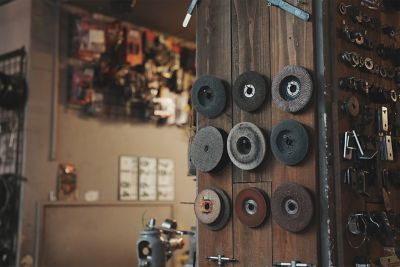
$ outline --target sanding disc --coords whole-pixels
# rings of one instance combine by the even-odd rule
[[[231,211],[230,201],[229,198],[224,191],[218,188],[209,188],[211,189],[206,189],[200,192],[199,193],[196,198],[194,207],[196,216],[200,223],[204,224],[210,229],[216,231],[222,229],[228,222],[230,217]]]
[[[237,78],[234,84],[232,92],[233,99],[240,109],[248,112],[252,112],[256,110],[261,107],[265,100],[266,96],[267,88],[267,84],[265,80],[262,75],[258,73],[253,71],[249,71],[242,74]]]
[[[287,183],[277,188],[272,196],[271,207],[273,220],[283,228],[288,231],[297,233],[304,230],[311,222],[314,211],[314,207],[311,195],[303,186],[295,183]]]
[[[295,113],[303,110],[310,101],[312,97],[313,91],[313,85],[312,78],[308,72],[305,68],[298,66],[290,65],[285,67],[284,67],[282,71],[274,77],[272,84],[272,97],[275,104],[282,110],[286,112]]]
[[[286,120],[283,121],[273,128],[270,138],[271,149],[276,159],[285,164],[286,165],[294,166],[300,163],[304,160],[308,153],[309,149],[309,136],[307,131],[305,127],[300,123],[294,120]]]
[[[243,122],[238,124],[231,130],[229,134],[227,143],[228,151],[229,156],[232,162],[239,168],[243,170],[250,170],[254,169],[260,165],[263,160],[265,156],[266,150],[266,143],[265,138],[261,130],[255,125],[251,123],[247,122]]]
[[[260,189],[254,187],[250,187],[240,191],[235,200],[235,211],[237,216],[242,223],[249,227],[254,228],[260,226],[264,222],[267,217],[269,210],[269,206],[267,200],[267,196],[265,192]]]
[[[208,126],[199,130],[195,136],[191,145],[190,150],[190,157],[192,162],[198,171],[205,172],[210,172],[219,170],[225,165],[227,161],[226,150],[226,138],[227,134],[223,130],[210,126]]]
[[[226,105],[226,92],[222,81],[214,76],[209,75],[205,75],[200,77],[194,84],[192,90],[192,102],[194,107],[197,112],[209,118],[215,118],[219,116],[224,110]]]

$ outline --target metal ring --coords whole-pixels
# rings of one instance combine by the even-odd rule
[[[357,249],[361,247],[364,244],[367,239],[367,223],[364,217],[363,218],[363,214],[351,214],[348,219],[348,221],[346,227],[346,235],[348,243],[352,248]],[[349,234],[351,233],[350,230],[350,220],[353,218],[358,219],[359,216],[364,225],[363,238],[359,245],[354,245],[350,239],[350,238]]]
[[[365,58],[364,62],[364,66],[365,66],[367,70],[372,70],[374,67],[374,63],[372,59],[367,57],[368,58]]]

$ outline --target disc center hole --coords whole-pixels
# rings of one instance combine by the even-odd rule
[[[205,86],[201,88],[198,93],[198,99],[200,104],[204,106],[208,105],[209,103],[213,101],[214,97],[214,94],[211,88],[207,86]]]
[[[242,154],[245,155],[250,153],[252,147],[251,145],[251,141],[246,137],[240,137],[237,142],[237,149],[241,155]]]
[[[297,77],[293,76],[287,76],[282,82],[280,88],[280,94],[283,99],[287,101],[290,101],[295,99],[300,95],[301,87],[300,81]]]
[[[246,84],[244,87],[243,92],[245,96],[245,97],[250,98],[254,96],[255,94],[255,87],[251,84]]]
[[[250,199],[245,202],[245,209],[247,214],[252,215],[256,214],[257,212],[257,204],[254,200]]]
[[[288,214],[293,215],[297,214],[299,208],[298,204],[295,200],[291,199],[290,199],[285,202],[285,210]]]

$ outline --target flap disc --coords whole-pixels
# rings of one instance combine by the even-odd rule
[[[210,229],[215,231],[223,228],[228,222],[230,217],[231,211],[230,201],[228,196],[222,189],[216,188],[210,188],[202,191],[197,195],[194,206],[195,214],[200,223],[204,224]]]
[[[226,155],[226,134],[223,130],[210,126],[208,126],[199,130],[195,136],[191,145],[190,150],[190,157],[193,164],[198,171],[205,172],[210,172],[219,170],[225,165],[227,156]]]
[[[270,141],[271,149],[276,159],[283,163],[287,165],[293,166],[298,164],[302,162],[308,154],[309,148],[309,136],[307,131],[305,127],[300,123],[294,120],[285,120],[280,123],[275,127],[273,129],[270,137]]]
[[[197,112],[209,118],[215,118],[221,114],[224,111],[226,103],[226,92],[222,81],[214,76],[209,75],[205,75],[200,77],[194,84],[192,90],[192,102],[194,107]]]
[[[275,104],[282,110],[286,112],[295,113],[301,111],[310,101],[312,97],[313,89],[313,84],[311,76],[305,68],[298,66],[290,65],[284,67],[282,71],[275,76],[272,83],[272,97]]]
[[[265,192],[255,187],[250,187],[240,191],[235,200],[235,211],[237,216],[242,223],[249,227],[254,228],[260,226],[265,220],[269,211],[269,208],[267,200],[267,196]]]
[[[234,101],[238,106],[241,109],[248,112],[252,112],[256,110],[261,107],[265,100],[267,88],[267,84],[264,78],[258,73],[253,71],[249,71],[242,74],[237,78],[234,84],[232,92]]]
[[[263,134],[259,128],[255,125],[251,123],[247,122],[243,122],[238,124],[231,130],[229,134],[227,143],[228,151],[229,156],[232,162],[239,168],[243,170],[250,170],[254,169],[260,165],[263,160],[265,156],[266,150],[266,142]]]
[[[271,203],[272,215],[274,221],[287,231],[294,232],[299,232],[305,229],[310,223],[312,219],[314,211],[314,207],[311,195],[303,186],[295,183],[287,183],[277,188],[273,194]]]

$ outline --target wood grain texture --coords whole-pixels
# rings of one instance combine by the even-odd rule
[[[270,74],[271,70],[270,53],[270,10],[264,0],[234,0],[232,8],[232,82],[241,74],[248,71],[255,71],[263,75],[266,80],[268,85],[266,101],[263,106],[253,113],[249,113],[242,110],[233,102],[233,125],[244,121],[253,123],[262,129],[267,141],[267,151],[264,162],[257,168],[251,171],[242,171],[234,166],[233,169],[233,182],[252,182],[271,181],[270,167],[272,155],[268,147],[269,142],[268,138],[271,128],[271,109]]]
[[[310,149],[308,157],[300,165],[292,167],[283,165],[275,160],[271,165],[272,169],[272,192],[281,185],[286,182],[295,182],[301,184],[310,190],[313,194],[316,212],[314,221],[306,230],[301,233],[295,234],[283,230],[280,226],[275,223],[272,224],[273,234],[273,262],[289,262],[292,260],[298,260],[305,263],[318,264],[318,226],[317,177],[317,156],[316,149],[318,129],[316,123],[316,108],[315,99],[307,106],[305,110],[298,114],[291,114],[281,111],[277,106],[272,103],[272,126],[276,125],[283,120],[288,119],[294,119],[302,123],[308,128],[310,135]],[[315,64],[314,45],[314,34],[313,21],[307,22],[302,21],[290,14],[276,7],[271,7],[271,75],[272,77],[282,70],[285,65],[297,65],[305,67],[314,77]],[[299,6],[312,14],[313,2],[308,0],[306,5]],[[314,96],[318,93],[314,91]]]
[[[234,242],[235,257],[240,261],[235,266],[251,267],[266,266],[272,266],[272,237],[271,216],[269,215],[265,223],[261,226],[257,228],[250,228],[240,222],[235,212],[233,217],[235,237]],[[242,190],[249,187],[257,187],[267,193],[269,198],[271,195],[271,182],[264,182],[262,183],[244,183],[234,184],[233,195],[236,196]]]
[[[228,133],[232,126],[232,102],[229,84],[231,84],[231,0],[202,0],[197,9],[197,48],[197,75],[199,76],[207,74],[214,75],[226,82],[228,100],[225,112],[217,118],[212,120],[199,116],[198,119],[198,129],[210,125],[224,130]],[[232,219],[227,226],[221,230],[215,232],[211,231],[201,224],[198,225],[199,242],[198,261],[198,266],[215,266],[215,263],[206,261],[207,256],[223,255],[227,257],[233,257],[233,230]],[[197,177],[198,185],[198,192],[210,187],[217,187],[221,188],[232,198],[232,175],[230,163],[222,171],[212,174],[202,173],[198,173]],[[232,264],[226,264],[225,266],[232,266]]]

